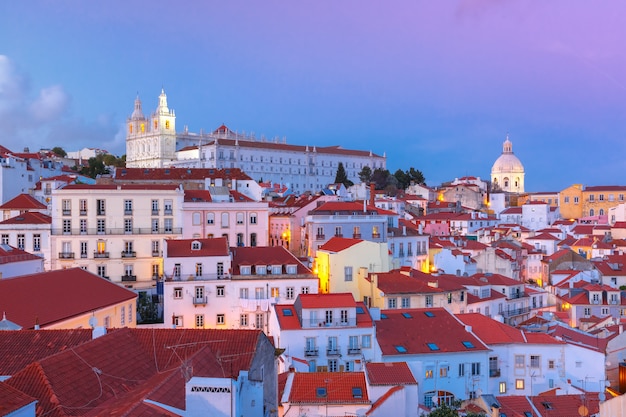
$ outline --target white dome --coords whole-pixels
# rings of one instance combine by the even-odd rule
[[[512,148],[512,144],[507,137],[507,138],[503,145],[503,152],[498,158],[493,165],[492,170],[492,175],[498,173],[523,173],[524,169],[523,165],[519,159],[513,154]]]

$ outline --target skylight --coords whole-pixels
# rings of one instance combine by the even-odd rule
[[[352,394],[354,398],[362,398],[362,389],[359,387],[353,387],[352,390]]]
[[[398,345],[396,345],[395,348],[398,351],[396,352],[402,353],[406,353],[407,351],[407,350],[404,346]]]
[[[293,314],[292,310],[288,308],[285,308],[281,311],[283,311],[283,315],[286,316],[293,316]]]
[[[381,313],[380,317],[382,318],[380,319],[386,319],[388,318],[386,314],[382,313]]]
[[[359,306],[357,306],[356,309],[356,313],[359,314],[364,314],[364,310],[363,307]]]
[[[320,398],[326,397],[327,393],[326,388],[324,387],[317,387],[316,390],[316,395],[319,399]]]
[[[407,312],[403,312],[405,313],[402,313],[402,316],[406,318],[412,318],[411,314]]]
[[[427,343],[427,345],[431,351],[435,351],[440,350],[436,343]]]
[[[427,311],[423,313],[428,317],[435,317],[434,313],[430,311]]]
[[[471,349],[475,348],[475,346],[469,341],[463,341],[462,343],[466,348]]]

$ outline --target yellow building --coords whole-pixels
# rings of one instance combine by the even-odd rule
[[[317,250],[314,269],[317,273],[320,284],[320,293],[352,293],[356,300],[362,300],[358,285],[359,280],[370,272],[389,272],[391,258],[387,244],[348,238],[333,237]]]
[[[9,278],[0,279],[0,305],[9,320],[25,329],[61,329],[88,328],[98,326],[115,328],[136,326],[137,295],[129,290],[80,268],[71,268]]]
[[[617,206],[625,202],[626,186],[594,186],[590,187],[586,187],[583,191],[583,204],[582,217],[608,216],[609,209]]]
[[[583,184],[574,184],[559,192],[559,198],[560,212],[563,219],[578,219],[583,217]]]

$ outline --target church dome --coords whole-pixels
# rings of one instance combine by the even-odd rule
[[[512,148],[512,144],[507,137],[503,145],[503,152],[498,158],[493,165],[492,170],[492,175],[498,173],[524,173],[524,168],[521,162],[513,153]]]

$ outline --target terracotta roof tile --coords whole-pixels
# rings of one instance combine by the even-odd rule
[[[0,415],[5,416],[10,414],[36,401],[36,399],[0,381]]]
[[[171,258],[180,257],[197,257],[220,256],[228,256],[229,254],[228,240],[224,237],[217,238],[195,239],[166,239],[166,249],[167,257]],[[194,242],[198,242],[198,249],[193,249]]]
[[[363,241],[362,239],[345,238],[337,237],[332,237],[331,239],[317,249],[320,250],[327,251],[337,253],[349,248]]]
[[[231,247],[232,257],[233,273],[237,275],[240,274],[240,265],[296,265],[298,275],[303,274],[310,274],[312,278],[314,276],[310,269],[303,265],[298,258],[297,258],[286,249],[278,246],[278,247]],[[281,273],[283,274],[287,272],[283,269]]]
[[[368,396],[364,372],[305,372],[303,373],[295,373],[289,397],[289,402],[299,404],[370,404]],[[319,390],[325,391],[324,396]],[[354,388],[359,390],[357,394]]]
[[[129,168],[118,168],[115,170],[114,177],[116,181],[161,181],[200,180],[204,181],[207,178],[216,179],[218,178],[240,180],[251,180],[251,178],[238,168],[227,168],[223,169],[209,168]]]
[[[21,194],[1,205],[0,204],[0,209],[5,210],[44,210],[48,207],[37,200],[29,194]]]
[[[0,225],[29,225],[44,224],[51,225],[51,217],[45,214],[37,212],[26,212],[21,214],[0,222]]]
[[[366,374],[370,385],[395,385],[418,384],[406,362],[387,362],[383,363],[379,362],[368,362],[366,365]]]

